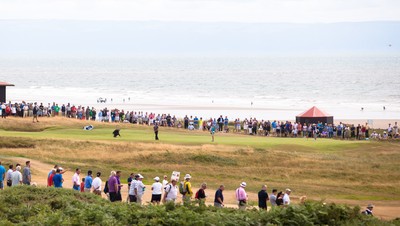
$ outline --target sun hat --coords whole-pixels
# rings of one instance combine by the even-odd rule
[[[369,204],[368,204],[367,208],[373,208],[374,206],[375,205]]]
[[[246,187],[247,186],[246,182],[243,182],[239,185],[242,187]]]
[[[190,179],[191,177],[191,175],[190,174],[186,174],[184,178],[185,179]]]
[[[158,176],[154,178],[155,181],[159,181],[160,179]]]
[[[287,188],[286,191],[287,192],[291,192],[291,189]]]
[[[137,174],[135,177],[137,176],[139,179],[143,179],[144,178],[141,174]]]

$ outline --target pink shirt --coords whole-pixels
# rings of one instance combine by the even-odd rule
[[[247,195],[243,187],[239,187],[236,191],[236,199],[239,201],[247,200]]]

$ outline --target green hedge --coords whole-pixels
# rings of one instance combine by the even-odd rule
[[[314,225],[400,225],[400,220],[388,222],[381,221],[376,218],[361,215],[359,207],[353,208],[345,205],[327,204],[316,202],[309,202],[303,205],[293,206],[286,208],[275,208],[268,212],[255,210],[242,211],[228,208],[222,209],[211,207],[191,205],[184,206],[171,204],[158,206],[147,206],[141,207],[134,204],[130,205],[125,203],[113,203],[92,194],[80,193],[67,189],[39,188],[21,186],[0,191],[0,225],[230,225],[234,226],[241,225],[299,225],[303,226]]]

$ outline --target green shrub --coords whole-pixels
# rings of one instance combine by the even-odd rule
[[[171,203],[159,206],[150,205],[141,207],[135,204],[113,203],[92,194],[80,193],[68,189],[38,188],[19,186],[0,191],[0,225],[230,225],[234,226],[271,225],[280,225],[287,226],[299,225],[303,226],[312,225],[388,225],[400,225],[399,219],[388,222],[382,221],[376,218],[361,215],[358,207],[350,207],[345,205],[325,204],[318,202],[307,202],[303,205],[296,205],[285,208],[276,207],[269,211],[261,211],[254,209],[245,211],[229,208],[220,209],[203,205],[199,206],[194,204],[184,206]]]

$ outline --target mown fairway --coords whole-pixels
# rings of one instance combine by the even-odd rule
[[[139,172],[145,175],[145,183],[152,183],[151,178],[176,171],[192,174],[195,188],[204,180],[212,190],[222,183],[232,190],[236,188],[241,181],[247,181],[249,192],[257,192],[262,184],[267,184],[271,188],[283,189],[291,187],[294,196],[306,195],[312,199],[380,200],[400,201],[400,142],[346,141],[322,139],[317,140],[298,138],[276,138],[229,134],[216,134],[216,143],[212,143],[209,132],[196,132],[165,128],[160,128],[160,142],[154,142],[152,127],[124,124],[91,123],[96,127],[91,131],[85,131],[81,128],[90,122],[65,119],[41,119],[40,123],[32,123],[30,119],[19,119],[9,118],[0,122],[0,156],[21,156],[53,164],[58,163],[69,169],[80,167],[85,171],[90,168],[95,171],[109,172],[111,170],[123,170],[125,179],[130,172]],[[122,138],[113,138],[111,133],[118,126],[121,130]]]

